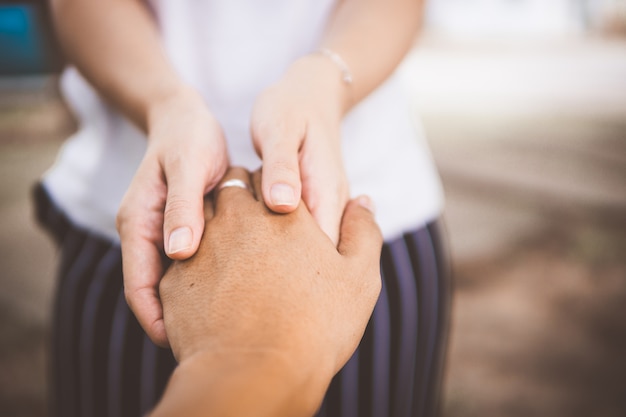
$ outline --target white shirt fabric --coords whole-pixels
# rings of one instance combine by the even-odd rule
[[[232,164],[254,170],[262,164],[253,148],[249,130],[250,115],[255,98],[266,87],[277,80],[294,60],[315,50],[334,5],[334,0],[220,0],[153,0],[148,2],[153,11],[168,55],[182,78],[198,90],[223,128],[228,144]],[[441,212],[443,201],[441,186],[421,131],[412,119],[403,86],[397,75],[393,75],[347,114],[342,125],[342,148],[352,196],[369,194],[377,207],[376,217],[386,239],[391,239],[435,219]],[[119,113],[105,103],[75,69],[69,68],[61,77],[61,90],[79,122],[78,131],[64,144],[54,165],[44,176],[43,182],[54,200],[76,224],[119,241],[115,226],[115,218],[121,200],[146,149],[146,137]]]

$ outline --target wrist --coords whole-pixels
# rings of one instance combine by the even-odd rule
[[[166,119],[173,117],[173,115],[178,116],[183,115],[190,118],[196,115],[209,113],[205,102],[200,94],[193,88],[181,82],[164,91],[160,94],[152,99],[147,107],[145,114],[145,132],[150,133],[154,126]]]
[[[332,61],[340,72],[343,82],[348,85],[351,85],[353,81],[353,77],[352,72],[348,65],[340,55],[336,53],[332,50],[327,48],[319,48],[318,52]]]
[[[352,85],[345,81],[346,74],[339,65],[328,56],[319,52],[315,52],[308,55],[301,57],[292,64],[288,71],[287,76],[292,76],[298,78],[298,83],[308,86],[319,101],[323,102],[324,108],[333,111],[340,120],[353,104],[351,95]]]
[[[223,416],[250,415],[268,417],[288,415],[293,416],[312,416],[320,405],[332,375],[311,364],[301,364],[281,352],[267,351],[246,351],[240,352],[230,350],[221,352],[209,351],[198,353],[182,361],[172,376],[162,399],[151,417],[162,417],[178,415],[219,417]]]

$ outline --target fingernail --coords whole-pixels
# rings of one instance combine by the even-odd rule
[[[273,185],[270,190],[270,197],[273,205],[288,206],[292,206],[296,204],[296,198],[294,188],[286,184],[279,183]]]
[[[192,243],[192,233],[190,227],[180,227],[171,232],[169,239],[168,254],[174,254],[181,251],[185,250],[191,247]]]
[[[375,206],[371,198],[368,196],[363,195],[358,197],[358,204],[369,211],[373,214],[375,213]]]

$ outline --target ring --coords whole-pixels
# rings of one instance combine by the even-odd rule
[[[225,188],[232,187],[243,188],[241,189],[249,190],[249,188],[247,184],[242,180],[235,178],[227,180],[220,185],[219,190],[221,190]]]

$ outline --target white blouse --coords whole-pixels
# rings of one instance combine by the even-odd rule
[[[200,92],[223,128],[233,164],[253,170],[262,164],[254,151],[249,131],[249,119],[255,98],[265,87],[278,80],[291,62],[315,50],[334,5],[333,0],[150,0],[150,4],[160,29],[165,50],[182,78]],[[441,212],[443,201],[441,185],[419,126],[414,124],[399,77],[394,75],[351,110],[342,123],[342,142],[344,159],[352,195],[369,194],[377,207],[376,217],[386,239],[390,239],[436,218]],[[61,89],[79,124],[78,130],[63,146],[54,165],[44,176],[43,181],[53,199],[75,223],[113,239],[119,239],[115,227],[115,217],[122,198],[144,153],[146,144],[144,135],[114,109],[107,105],[74,68],[68,68],[61,77]]]

